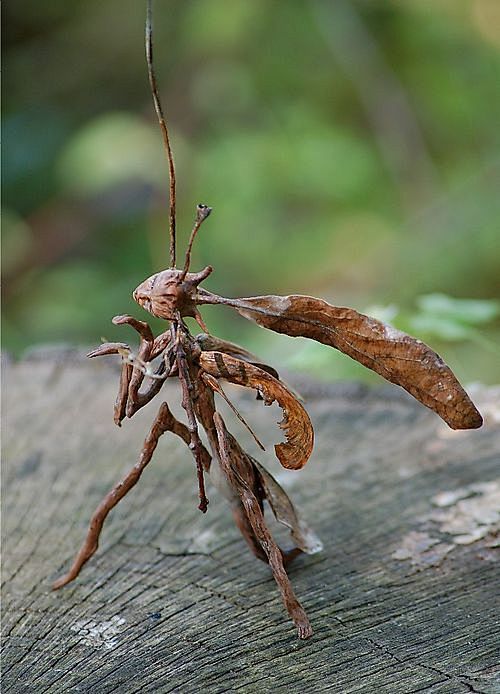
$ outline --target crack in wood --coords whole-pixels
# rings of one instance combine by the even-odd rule
[[[400,658],[384,645],[380,644],[371,638],[365,637],[370,644],[402,665],[410,663],[436,673],[442,676],[447,680],[459,683],[463,686],[470,692],[477,694],[485,694],[485,692],[481,690],[476,690],[470,683],[461,678],[465,676],[460,676],[444,672],[444,671],[436,667],[422,663],[413,658]]]

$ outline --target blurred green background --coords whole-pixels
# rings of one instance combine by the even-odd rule
[[[496,0],[285,0],[155,0],[155,62],[163,102],[168,116],[177,168],[179,258],[189,233],[197,201],[215,208],[195,245],[193,270],[212,263],[216,270],[204,286],[227,296],[278,293],[307,293],[377,315],[432,344],[465,381],[500,382],[500,157],[500,3]],[[25,0],[4,5],[3,346],[17,355],[32,344],[62,342],[94,346],[101,338],[133,340],[127,329],[111,326],[112,315],[128,312],[147,318],[130,293],[149,274],[168,265],[167,170],[148,85],[143,46],[144,1],[136,0]],[[329,378],[378,378],[326,347],[265,332],[224,308],[207,306],[203,314],[213,333],[240,342],[277,365],[311,371]]]

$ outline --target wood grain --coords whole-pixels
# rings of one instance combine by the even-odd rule
[[[221,406],[225,420],[244,446],[274,473],[326,546],[321,554],[299,559],[289,568],[293,586],[310,617],[315,633],[311,640],[299,643],[285,616],[269,568],[252,557],[238,533],[225,500],[209,488],[211,503],[206,517],[197,511],[197,491],[192,459],[179,441],[166,433],[140,483],[112,513],[104,529],[100,549],[76,582],[54,594],[50,584],[68,565],[85,534],[89,517],[102,496],[132,466],[159,403],[148,405],[119,430],[111,421],[119,375],[114,361],[96,363],[70,351],[47,354],[6,365],[3,440],[3,694],[26,692],[248,692],[429,692],[444,694],[499,691],[497,610],[499,589],[496,515],[500,450],[499,389],[479,389],[472,395],[486,419],[483,430],[453,433],[434,415],[392,387],[326,386],[294,382],[307,397],[306,405],[316,430],[316,448],[302,471],[283,471],[272,455],[278,408],[262,408],[249,394],[227,385],[228,392],[269,450],[260,453],[243,427]],[[166,394],[177,415],[178,390],[167,385]]]

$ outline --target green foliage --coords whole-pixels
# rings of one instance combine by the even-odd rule
[[[164,172],[163,152],[158,146],[157,134],[151,125],[128,113],[107,113],[103,116],[96,118],[77,131],[74,137],[70,138],[57,163],[57,172],[61,188],[85,196],[102,193],[130,180],[135,180],[161,185]]]
[[[423,296],[417,298],[417,306],[423,314],[427,314],[445,318],[460,324],[467,325],[479,325],[487,323],[498,316],[500,312],[500,302],[495,300],[476,300],[458,299],[452,298],[443,294],[432,294]]]
[[[411,328],[415,333],[450,341],[457,341],[471,339],[477,334],[475,328],[487,324],[500,315],[500,302],[493,300],[477,300],[457,299],[441,294],[431,294],[417,298],[417,304],[419,311],[409,317],[408,321]]]
[[[156,1],[155,60],[162,97],[169,121],[178,174],[178,219],[180,255],[189,233],[197,201],[215,208],[194,249],[194,266],[215,265],[207,287],[225,294],[306,293],[321,296],[337,305],[396,307],[385,318],[434,345],[465,379],[500,380],[498,303],[500,270],[500,197],[498,193],[498,123],[500,119],[500,37],[488,17],[488,3],[338,1],[334,3],[204,0],[182,3]],[[5,44],[4,183],[4,346],[18,353],[33,343],[65,340],[93,344],[104,334],[111,339],[126,339],[109,321],[112,315],[128,311],[140,316],[130,293],[143,278],[167,264],[167,170],[148,87],[142,41],[143,3],[136,0],[78,0],[47,7],[30,0],[4,10],[9,29]],[[225,310],[204,312],[209,327],[223,337],[245,343],[271,361],[319,371],[324,361],[333,378],[370,376],[330,350],[263,333]]]

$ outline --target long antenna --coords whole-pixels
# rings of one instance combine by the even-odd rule
[[[149,80],[155,109],[162,134],[164,145],[168,160],[169,170],[169,224],[170,246],[170,266],[175,268],[176,260],[176,182],[174,162],[170,143],[168,130],[160,101],[153,63],[152,17],[152,0],[147,0],[147,9],[145,31],[145,46]]]

